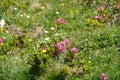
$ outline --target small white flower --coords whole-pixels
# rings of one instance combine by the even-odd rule
[[[45,41],[48,41],[49,39],[49,37],[45,38]]]
[[[55,30],[55,28],[53,27],[51,27],[51,30]]]
[[[17,10],[17,8],[14,8],[14,10]]]
[[[47,31],[43,31],[47,34],[49,32]]]
[[[25,12],[23,15],[26,16]]]
[[[59,12],[56,12],[56,14],[59,14]]]
[[[3,39],[6,39],[6,37],[3,37]]]
[[[5,20],[3,18],[0,22],[0,26],[2,29],[5,24]]]
[[[29,15],[26,16],[29,20],[30,16]]]
[[[86,37],[85,42],[89,41],[88,37],[87,39]]]
[[[59,36],[61,34],[56,33],[55,36]]]

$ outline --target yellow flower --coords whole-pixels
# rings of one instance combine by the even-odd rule
[[[46,53],[46,50],[44,49],[43,48],[42,53]]]
[[[37,43],[37,48],[39,48],[40,47]]]
[[[33,39],[29,39],[27,40],[31,42],[32,40]]]
[[[88,61],[89,65],[91,62],[92,61]]]
[[[91,19],[89,18],[86,20],[87,24],[90,24],[91,23]]]
[[[9,33],[8,29],[7,31],[6,29],[6,33]]]
[[[41,9],[44,10],[45,8],[46,7],[42,6]]]
[[[70,14],[73,15],[73,10],[70,10]]]
[[[3,28],[0,28],[0,31],[3,31]]]
[[[65,4],[63,3],[61,3],[61,5],[63,8]]]
[[[20,17],[23,17],[23,14],[20,14]]]

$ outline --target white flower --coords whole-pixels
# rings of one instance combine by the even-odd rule
[[[17,10],[16,6],[14,9],[15,10]]]
[[[5,20],[3,18],[0,22],[0,26],[2,29],[5,24]]]
[[[45,41],[48,41],[49,39],[49,37],[45,38]]]
[[[49,32],[47,31],[43,31],[47,34]]]
[[[26,16],[25,12],[23,15]]]
[[[30,16],[29,15],[26,16],[29,20]]]
[[[59,14],[59,12],[56,12],[56,14]]]
[[[6,37],[3,37],[3,39],[6,39]]]
[[[53,27],[51,27],[51,30],[55,30],[55,28]]]
[[[59,36],[61,34],[56,33],[55,36]]]

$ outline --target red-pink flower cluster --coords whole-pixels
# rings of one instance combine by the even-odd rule
[[[67,21],[57,18],[56,21],[56,23],[61,24],[65,24],[66,22]]]
[[[77,53],[78,51],[78,50],[75,46],[70,49],[71,53]]]
[[[0,38],[0,44],[3,43],[3,40],[4,39]]]
[[[55,54],[59,54],[61,52],[66,52],[66,47],[70,42],[70,40],[69,39],[65,39],[65,40],[58,42],[60,43],[55,43],[55,47],[56,49]]]
[[[99,15],[92,17],[96,20],[97,19],[98,20],[102,20],[103,18],[103,16]]]
[[[107,78],[105,74],[103,73],[101,73],[100,78],[102,80],[107,80]]]

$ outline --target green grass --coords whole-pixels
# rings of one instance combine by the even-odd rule
[[[1,0],[0,5],[0,20],[4,19],[6,23],[2,29],[0,25],[0,38],[4,40],[0,45],[0,80],[100,80],[101,73],[103,73],[107,76],[108,80],[119,80],[120,76],[120,68],[119,70],[120,64],[120,32],[119,21],[115,20],[115,16],[118,20],[117,14],[118,16],[120,9],[117,10],[115,6],[116,6],[120,3],[119,1],[109,0],[101,1],[99,0],[94,2],[87,0],[86,1],[82,0],[33,0],[35,1],[27,0],[22,1],[20,0]],[[66,52],[61,52],[57,55],[54,54],[56,49],[54,45],[56,41],[57,42],[63,41],[66,39],[70,39],[70,44],[64,47],[67,49]],[[66,24],[60,24],[56,23],[56,17],[66,21]],[[78,52],[76,53],[70,52],[70,47],[77,46]],[[104,18],[101,20],[94,20],[93,17],[97,15],[102,15]],[[97,12],[96,8],[101,5],[104,9],[100,12]],[[55,28],[55,30],[51,30],[51,28]],[[56,14],[57,11],[60,14]],[[44,40],[48,38],[50,40]],[[57,36],[54,34],[59,34]]]

